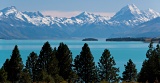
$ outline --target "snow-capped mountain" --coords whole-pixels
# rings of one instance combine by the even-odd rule
[[[80,22],[78,23],[84,24],[86,24],[99,23],[101,22],[105,24],[108,22],[106,21],[110,19],[109,18],[102,16],[93,14],[86,12],[82,12],[82,13],[74,17],[71,18],[76,21],[76,20]]]
[[[130,30],[127,35],[129,35],[131,37],[160,37],[160,17],[158,17],[156,18],[151,20],[143,23]]]
[[[1,15],[0,16],[1,19],[8,19],[9,18],[17,20],[23,20],[22,15],[22,13],[17,10],[16,7],[12,6],[10,7],[4,8],[4,9],[0,11]]]
[[[9,19],[10,18],[26,22],[30,23],[37,26],[45,25],[49,26],[54,25],[59,25],[57,26],[61,27],[61,25],[72,25],[77,24],[81,25],[85,24],[100,23],[100,22],[107,23],[107,21],[109,18],[103,16],[97,15],[92,14],[87,12],[83,12],[80,14],[74,17],[70,18],[56,18],[58,17],[54,18],[49,16],[43,16],[43,14],[38,11],[36,12],[22,12],[17,10],[16,7],[12,6],[10,7],[4,8],[4,9],[0,11],[0,15],[2,19],[2,17],[7,18]]]
[[[148,10],[142,11],[145,17],[149,19],[147,20],[150,20],[156,18],[160,16],[160,13],[155,11],[154,10],[149,8]]]
[[[131,32],[129,31],[131,30],[135,31],[130,27],[138,27],[143,26],[147,27],[151,20],[160,17],[160,13],[155,11],[152,9],[145,10],[141,10],[133,4],[124,7],[118,11],[112,18],[108,17],[97,15],[87,12],[83,12],[76,16],[69,18],[61,18],[57,17],[45,16],[41,13],[38,10],[37,12],[21,11],[17,10],[17,8],[13,6],[5,8],[1,10],[0,11],[0,38],[63,38],[82,37],[116,37],[122,35],[126,36],[125,34],[126,32],[128,36]],[[147,23],[148,24],[143,24],[143,23]]]
[[[121,25],[134,26],[150,20],[152,19],[160,16],[160,13],[157,12],[151,9],[144,11],[137,8],[139,7],[137,7],[133,4],[129,5],[128,5],[124,7],[112,17],[110,21],[114,23],[111,23],[115,25],[116,23],[118,26]]]

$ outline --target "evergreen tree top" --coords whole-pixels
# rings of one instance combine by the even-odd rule
[[[22,60],[19,50],[17,45],[15,45],[14,49],[13,49],[10,61],[11,63],[14,62],[21,62]]]
[[[92,57],[93,59],[93,56],[87,43],[86,42],[82,48],[82,51],[80,53],[80,57],[83,56],[84,57],[85,55],[87,59],[87,57],[90,58]]]

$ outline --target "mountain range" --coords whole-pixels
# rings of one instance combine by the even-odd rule
[[[22,12],[23,11],[18,11],[16,7],[13,6],[5,8],[1,10],[0,11],[0,38],[9,39],[62,39],[81,38],[92,37],[96,38],[100,38],[121,37],[159,37],[160,35],[160,13],[155,11],[152,9],[145,10],[141,10],[133,4],[131,4],[126,6],[121,9],[112,17],[108,17],[92,14],[94,13],[83,12],[76,16],[69,18],[61,18],[57,17],[45,16],[40,12],[39,11],[35,12],[30,12],[26,11]]]

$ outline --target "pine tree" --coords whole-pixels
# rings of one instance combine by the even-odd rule
[[[41,82],[44,83],[55,83],[53,77],[50,75],[44,70],[43,69],[40,73]]]
[[[51,57],[52,53],[52,49],[48,41],[43,45],[43,46],[40,52],[39,58],[40,60],[40,64],[42,68],[40,69],[47,71],[48,73],[48,63]]]
[[[144,82],[148,81],[150,83],[154,83],[156,79],[157,80],[160,81],[160,66],[159,68],[160,64],[160,53],[159,55],[160,51],[159,45],[158,44],[156,50],[153,46],[153,42],[152,41],[149,45],[149,48],[146,54],[146,58],[147,58],[143,63],[141,70],[138,76],[138,81],[140,82]]]
[[[142,67],[138,75],[138,82],[143,82],[144,83],[148,80],[149,76],[148,72],[149,74],[148,70],[150,70],[148,67],[148,60],[144,60],[142,64]]]
[[[128,60],[127,65],[124,65],[125,69],[125,70],[122,74],[123,77],[122,78],[123,81],[130,82],[136,82],[137,80],[137,71],[136,66],[132,61],[130,58],[129,61]]]
[[[157,62],[155,66],[156,66],[156,71],[157,69],[156,74],[156,78],[159,82],[160,80],[160,48],[159,44],[157,44],[156,49],[156,55],[155,59],[156,57],[156,62]]]
[[[72,73],[73,75],[72,64],[72,54],[67,45],[63,43],[60,43],[58,48],[57,51],[56,56],[58,60],[59,64],[58,62],[58,67],[60,68],[59,75],[63,77],[65,81],[66,80],[69,80],[74,77],[73,76]]]
[[[148,47],[149,47],[149,48],[146,54],[146,58],[148,58],[149,59],[152,55],[153,50],[154,50],[153,44],[152,40],[151,42]]]
[[[11,59],[10,59],[8,67],[10,69],[6,72],[8,73],[8,77],[9,81],[13,82],[11,83],[17,82],[21,79],[20,78],[23,66],[22,60],[21,56],[19,52],[18,46],[16,45],[13,50],[12,52]]]
[[[24,68],[26,69],[23,69],[23,71],[21,75],[20,82],[18,83],[32,83],[32,80],[30,76],[30,71],[29,73],[28,69]]]
[[[5,63],[3,64],[2,68],[7,72],[10,70],[9,67],[9,59],[6,59]],[[7,73],[7,80],[10,80],[8,78],[9,74]]]
[[[38,57],[36,53],[35,52],[31,52],[26,61],[26,68],[29,72],[30,73],[30,77],[31,77],[33,82],[37,81],[36,80],[36,65]]]
[[[51,58],[48,63],[48,74],[52,76],[54,78],[56,78],[59,73],[60,68],[58,67],[58,63],[59,63],[56,57],[56,53],[57,51],[55,47],[51,55]],[[58,80],[58,83],[60,79],[54,79],[56,83]],[[59,75],[58,77],[60,77]]]
[[[81,65],[82,67],[80,60],[79,62],[80,57],[81,56],[77,55],[74,60],[74,70],[75,72],[78,76],[77,80],[78,78],[77,82],[81,81],[82,74],[81,73],[82,70]]]
[[[90,82],[90,83],[95,80],[96,76],[95,78],[96,74],[95,70],[96,70],[94,59],[92,55],[89,47],[88,44],[85,43],[83,47],[82,48],[82,52],[81,50],[80,55],[77,55],[74,61],[74,67],[76,68],[74,68],[81,81],[85,81],[83,82],[88,83]]]
[[[36,81],[42,81],[43,70],[45,73],[46,71],[48,75],[50,73],[49,66],[50,63],[49,63],[51,59],[52,54],[53,52],[52,53],[52,48],[47,40],[46,44],[45,42],[41,49],[38,59],[36,62],[36,63],[35,67],[36,65],[35,72],[36,70],[35,77]]]
[[[98,63],[99,69],[99,76],[102,82],[102,80],[105,80],[110,83],[114,83],[119,81],[120,79],[119,75],[118,74],[119,70],[120,69],[115,67],[116,64],[113,57],[111,55],[109,50],[107,49],[105,49]]]
[[[6,83],[7,81],[7,73],[4,69],[3,66],[0,70],[0,83]]]

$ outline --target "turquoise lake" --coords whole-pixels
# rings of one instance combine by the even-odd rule
[[[0,40],[0,68],[8,57],[9,59],[10,57],[13,49],[15,45],[18,45],[23,62],[23,64],[25,64],[27,57],[32,51],[36,52],[38,55],[41,49],[41,48],[46,41],[49,41],[50,45],[51,43],[52,48],[57,47],[58,47],[60,42],[67,44],[71,51],[73,56],[73,60],[76,55],[80,54],[80,53],[82,49],[82,45],[83,47],[84,43],[87,43],[89,46],[93,56],[94,56],[94,61],[95,61],[97,65],[97,63],[99,60],[104,50],[105,49],[109,49],[110,52],[112,56],[113,56],[116,63],[116,67],[119,67],[120,69],[120,76],[124,70],[124,64],[128,64],[127,63],[130,58],[136,65],[136,67],[138,71],[139,72],[141,68],[143,62],[146,58],[146,51],[147,53],[149,43],[137,42],[106,42],[105,40],[97,41],[90,41],[72,40]],[[156,46],[156,44],[153,45]]]

